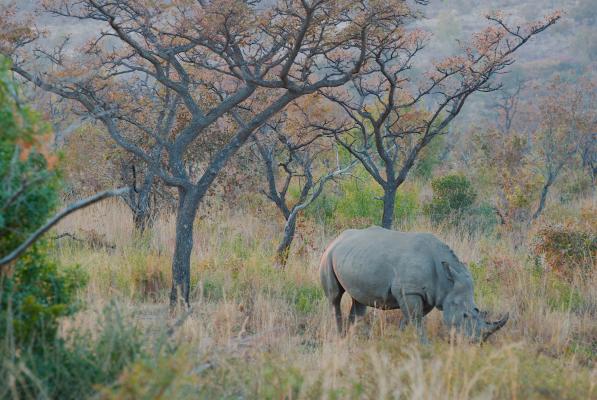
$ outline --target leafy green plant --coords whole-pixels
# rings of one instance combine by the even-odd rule
[[[60,184],[60,174],[52,165],[52,155],[45,154],[43,138],[47,135],[47,130],[39,115],[16,100],[18,95],[17,87],[9,78],[7,61],[0,61],[0,167],[0,256],[6,255],[20,244],[33,231],[43,224],[58,202],[57,190]],[[85,283],[85,277],[75,269],[59,271],[58,267],[47,255],[47,244],[42,241],[30,249],[11,266],[0,271],[0,328],[18,348],[30,346],[36,348],[52,342],[56,334],[58,318],[73,313],[75,309],[73,299],[76,289]]]
[[[432,201],[424,206],[424,210],[429,216],[433,222],[438,223],[444,222],[447,218],[458,218],[471,208],[475,201],[477,194],[470,181],[464,175],[458,174],[452,174],[433,179],[431,184],[433,191],[433,197]]]
[[[0,300],[0,328],[4,332],[10,332],[13,340],[18,347],[30,346],[36,349],[51,344],[56,336],[59,318],[65,316],[73,314],[78,308],[74,298],[77,289],[86,283],[86,275],[78,268],[70,268],[59,271],[56,263],[48,259],[46,255],[46,244],[36,245],[17,261],[13,275],[9,277],[2,277],[2,290]]]
[[[48,133],[46,125],[41,122],[39,115],[32,110],[16,101],[17,88],[8,75],[8,64],[0,58],[0,221],[0,254],[4,255],[19,244],[34,230],[41,224],[58,203],[57,191],[60,183],[59,171],[52,167],[54,156],[45,153],[44,139]]]

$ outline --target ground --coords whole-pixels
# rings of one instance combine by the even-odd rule
[[[416,231],[433,231],[446,242],[469,267],[475,279],[477,304],[496,313],[510,311],[510,322],[483,346],[466,343],[442,329],[440,314],[436,309],[426,318],[430,345],[420,345],[413,331],[397,332],[401,312],[368,309],[367,318],[343,338],[336,334],[332,316],[319,284],[318,263],[324,247],[338,232],[339,228],[307,219],[303,220],[286,271],[271,269],[280,227],[275,216],[257,206],[235,211],[214,211],[196,221],[195,246],[192,263],[192,312],[179,311],[171,316],[167,304],[174,233],[174,221],[165,214],[155,225],[151,234],[141,238],[133,236],[131,219],[124,207],[112,201],[79,213],[61,224],[57,232],[70,232],[82,241],[65,237],[56,241],[55,253],[64,265],[79,264],[90,280],[79,296],[85,307],[75,318],[63,321],[62,335],[83,330],[98,332],[106,325],[106,312],[141,338],[143,357],[125,369],[116,383],[98,388],[102,398],[235,399],[342,399],[346,398],[481,399],[489,398],[586,399],[597,397],[595,357],[597,350],[597,288],[594,269],[583,279],[565,283],[560,276],[545,270],[525,246],[516,246],[504,236],[470,236],[455,229],[437,229],[421,218],[407,228]],[[343,299],[344,313],[348,312],[349,300]]]

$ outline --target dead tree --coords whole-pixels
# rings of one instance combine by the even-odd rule
[[[81,50],[66,45],[58,49],[45,48],[40,34],[27,24],[15,35],[0,36],[0,50],[12,58],[14,72],[37,86],[76,103],[82,112],[102,123],[116,143],[148,165],[148,169],[165,184],[177,190],[176,241],[172,264],[171,306],[175,306],[181,298],[188,307],[190,288],[190,262],[193,245],[193,224],[199,205],[219,173],[254,131],[296,99],[327,87],[340,87],[357,75],[371,53],[367,50],[371,31],[381,32],[386,29],[379,15],[393,16],[405,13],[406,5],[398,0],[372,5],[355,2],[340,2],[323,0],[301,1],[280,1],[274,4],[251,1],[164,1],[144,2],[120,0],[55,0],[42,3],[46,12],[66,21],[84,21],[89,32],[95,25],[99,30]],[[188,161],[193,144],[222,129],[230,133],[203,167]],[[247,102],[253,102],[254,113],[245,115],[241,125],[230,114],[241,109]],[[175,121],[182,113],[190,116],[180,129],[174,130]],[[131,139],[131,132],[143,137],[145,146],[141,146]]]
[[[362,74],[353,78],[348,85],[336,90],[322,90],[324,96],[343,110],[347,121],[334,127],[320,126],[336,138],[337,142],[361,162],[364,168],[383,189],[383,213],[381,225],[386,228],[392,228],[397,188],[404,182],[424,147],[436,136],[442,134],[461,111],[470,95],[477,92],[490,92],[499,88],[493,78],[504,71],[513,61],[512,55],[533,37],[555,23],[560,15],[556,13],[539,22],[511,28],[500,14],[487,16],[492,26],[473,36],[469,44],[463,45],[461,53],[435,63],[433,70],[423,74],[414,74],[416,57],[424,47],[426,34],[418,30],[406,31],[404,25],[410,14],[397,19],[390,18],[384,19],[385,29],[382,33],[370,35],[368,49],[371,61],[367,63]]]

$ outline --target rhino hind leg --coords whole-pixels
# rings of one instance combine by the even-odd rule
[[[359,302],[353,298],[352,301],[352,305],[350,310],[349,317],[348,321],[350,325],[354,324],[357,318],[361,318],[366,314],[366,310],[367,306]]]
[[[337,331],[341,336],[344,332],[343,325],[343,321],[341,309],[341,302],[342,294],[341,294],[331,300],[332,305],[334,309],[336,323],[337,329]]]
[[[326,297],[331,304],[334,311],[338,334],[343,334],[343,320],[341,310],[341,300],[345,290],[340,284],[336,276],[331,263],[327,258],[322,264],[320,268],[320,275],[321,281]]]

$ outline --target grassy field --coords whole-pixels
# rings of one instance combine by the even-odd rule
[[[314,398],[336,399],[351,398],[478,399],[491,398],[588,399],[597,397],[595,356],[597,351],[597,275],[592,267],[589,274],[568,284],[554,274],[543,270],[524,245],[515,249],[508,236],[472,237],[451,229],[436,230],[421,216],[408,229],[416,231],[435,231],[472,270],[476,283],[476,297],[478,305],[497,312],[510,311],[510,323],[483,346],[463,343],[442,329],[439,311],[435,310],[426,318],[431,345],[421,346],[411,330],[399,335],[397,327],[401,312],[369,310],[367,318],[344,337],[338,337],[318,279],[318,259],[327,242],[341,229],[303,220],[286,271],[271,270],[272,258],[280,230],[275,215],[256,206],[234,212],[216,211],[196,221],[195,248],[192,263],[192,314],[169,315],[167,303],[174,232],[173,220],[163,216],[146,238],[134,238],[127,209],[116,203],[105,203],[72,216],[59,226],[58,232],[70,232],[80,240],[58,239],[55,252],[63,265],[79,264],[88,276],[88,285],[79,293],[85,309],[61,325],[63,338],[88,332],[91,337],[112,338],[102,345],[123,348],[123,341],[131,341],[131,360],[114,383],[96,387],[100,398],[162,399],[211,398],[307,399]],[[585,200],[574,207],[594,208],[593,200]],[[344,298],[344,312],[348,312],[348,299]]]

